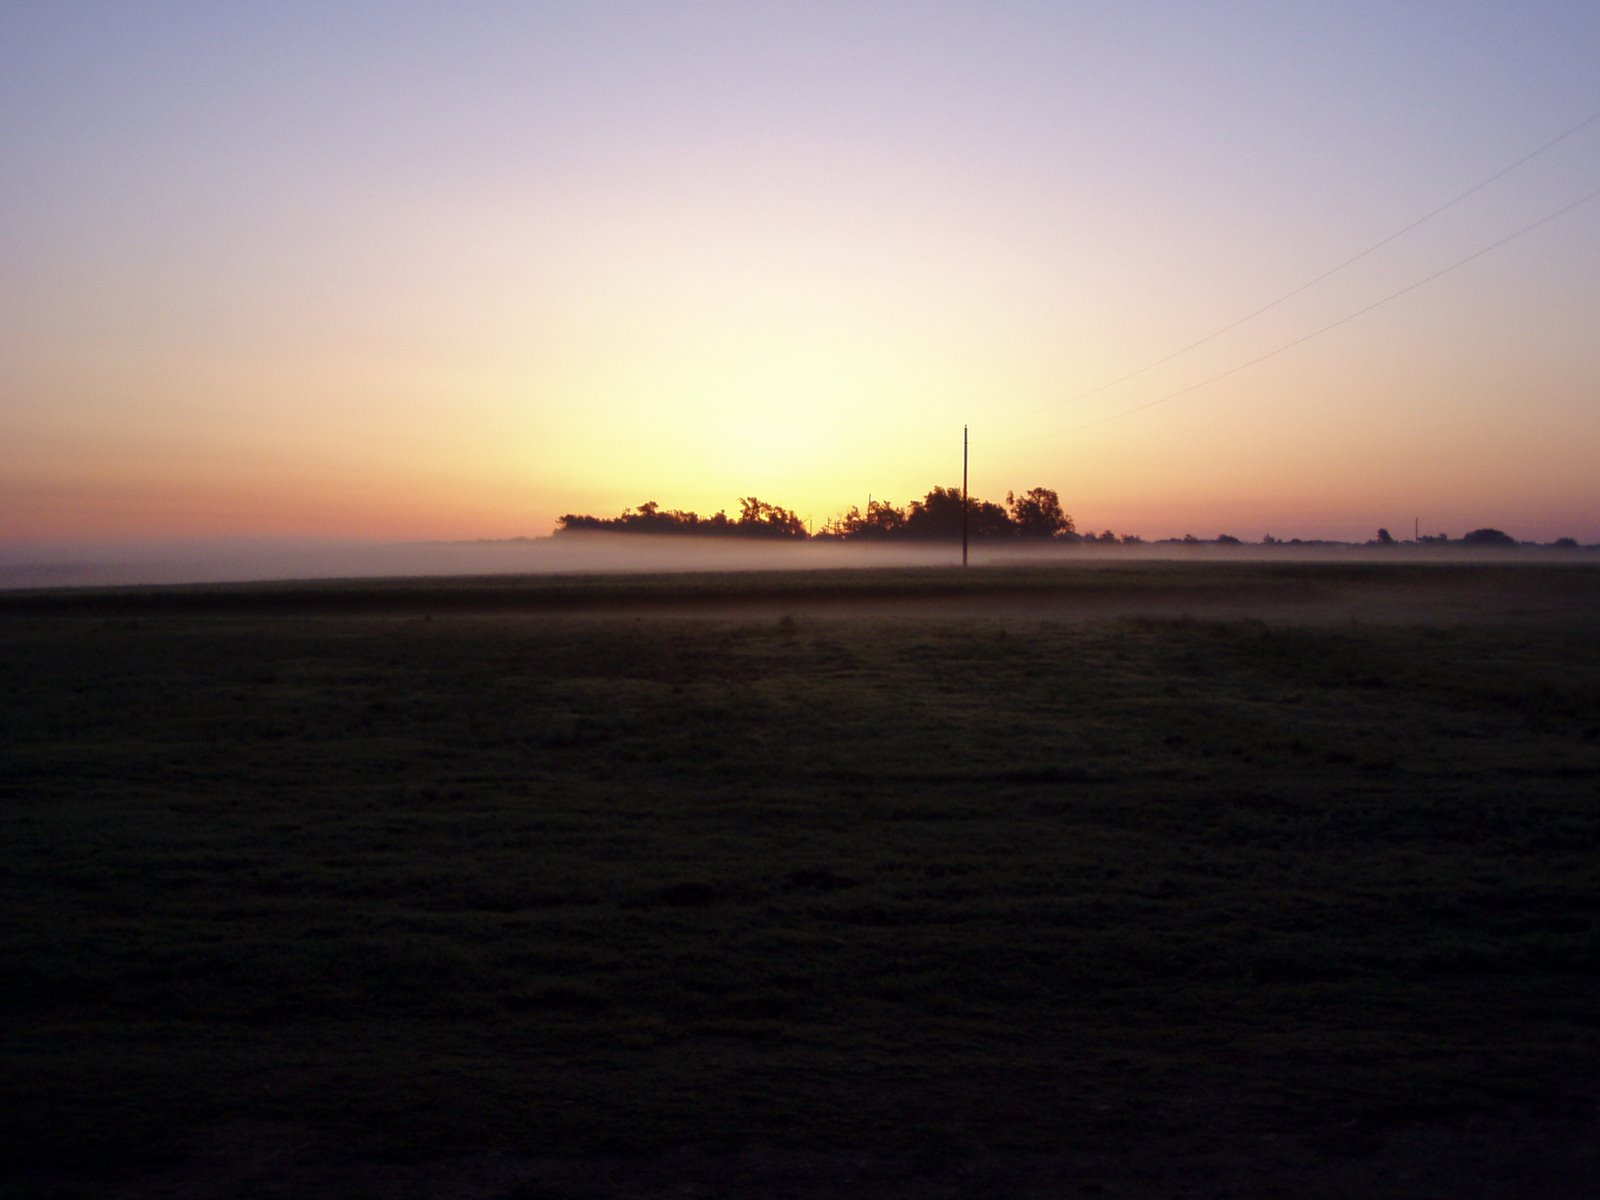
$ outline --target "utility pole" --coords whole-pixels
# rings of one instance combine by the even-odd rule
[[[962,499],[963,506],[962,513],[962,564],[965,568],[968,564],[968,428],[964,424],[963,431],[963,476]]]

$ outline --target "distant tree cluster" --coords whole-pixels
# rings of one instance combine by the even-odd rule
[[[1092,531],[1086,531],[1074,535],[1074,539],[1085,544],[1091,544],[1112,545],[1116,544],[1133,545],[1142,544],[1143,539],[1137,535],[1132,534],[1118,535],[1109,528],[1097,534]]]
[[[1480,528],[1465,534],[1459,541],[1460,545],[1479,547],[1511,547],[1519,544],[1517,540],[1499,529],[1491,528]],[[1451,544],[1451,540],[1447,534],[1441,533],[1431,536],[1422,534],[1418,539],[1418,544],[1445,545]],[[1380,543],[1391,544],[1392,541],[1385,541],[1383,536],[1386,531],[1380,530]]]
[[[556,533],[598,532],[751,537],[778,539],[803,539],[809,536],[804,520],[790,510],[764,502],[755,497],[741,498],[739,516],[735,519],[720,510],[711,517],[703,517],[692,511],[662,510],[656,501],[648,501],[613,518],[603,518],[589,515],[565,514],[557,519]]]
[[[569,513],[558,518],[555,533],[604,532],[713,536],[798,540],[810,538],[855,541],[947,541],[961,538],[963,503],[959,487],[936,487],[903,506],[871,499],[865,512],[855,505],[811,533],[805,520],[789,509],[751,497],[741,498],[736,518],[721,510],[708,518],[692,511],[663,509],[653,500],[609,518]],[[967,533],[974,542],[1048,542],[1090,545],[1143,544],[1138,535],[1118,535],[1109,530],[1080,532],[1053,489],[1035,487],[1021,493],[1007,492],[1004,505],[969,496],[966,502]],[[1498,529],[1480,527],[1455,540],[1443,533],[1416,537],[1418,546],[1513,547],[1525,544]],[[1240,538],[1225,533],[1208,540],[1188,534],[1156,544],[1243,546]],[[1342,546],[1348,543],[1292,538],[1285,540],[1267,534],[1259,544],[1266,546]],[[1367,545],[1381,547],[1402,546],[1387,529],[1381,527]],[[1548,544],[1558,549],[1581,549],[1575,540],[1566,536]]]
[[[809,536],[805,521],[789,510],[751,497],[740,500],[741,510],[736,520],[721,511],[708,518],[691,511],[665,510],[652,500],[611,518],[566,513],[557,520],[556,533],[597,532],[742,536],[803,539]],[[959,487],[937,487],[902,508],[888,502],[871,501],[865,514],[857,506],[825,523],[815,536],[834,540],[943,540],[960,538],[964,505]],[[969,496],[966,502],[967,531],[972,540],[1080,541],[1072,519],[1063,509],[1056,491],[1037,486],[1021,494],[1008,493],[1004,505]],[[1116,542],[1116,535],[1108,532],[1086,539]]]
[[[913,500],[903,508],[888,502],[871,501],[865,514],[857,506],[825,523],[816,536],[831,539],[862,540],[949,540],[961,536],[963,515],[962,493],[959,487],[934,487],[921,500]],[[1063,511],[1057,492],[1037,486],[1019,495],[1008,491],[1004,506],[969,495],[966,502],[967,532],[971,539],[981,541],[1014,540],[1078,540],[1072,518]]]
[[[1499,529],[1490,526],[1470,531],[1454,542],[1446,533],[1418,536],[1418,545],[1443,546],[1455,545],[1478,548],[1512,548],[1522,546],[1537,546],[1542,543],[1531,541],[1521,541]],[[1558,549],[1581,549],[1580,545],[1573,537],[1560,537],[1544,545]],[[1399,544],[1387,537],[1387,531],[1379,530],[1378,544],[1388,545]]]

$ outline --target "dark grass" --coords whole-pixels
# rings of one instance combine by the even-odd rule
[[[0,628],[4,1143],[11,1180],[38,1195],[86,1184],[199,1195],[271,1139],[305,1139],[248,1178],[257,1195],[287,1195],[352,1164],[437,1164],[492,1150],[525,1167],[478,1194],[570,1193],[708,1187],[734,1164],[778,1195],[784,1179],[811,1179],[806,1195],[938,1190],[952,1180],[1071,1179],[1129,1195],[1187,1169],[1191,1194],[1336,1194],[1367,1165],[1399,1159],[1444,1180],[1475,1154],[1510,1181],[1554,1161],[1541,1189],[1555,1195],[1591,1168],[1600,1060],[1600,619],[1593,572],[1507,576],[1469,577],[1503,601],[1467,621],[1457,575],[1446,602],[1366,623],[1161,617],[1076,620],[807,615],[803,583],[765,580],[795,612],[772,620],[563,615],[394,614],[385,585],[367,585],[380,613],[172,611],[144,602],[7,613]],[[641,583],[649,588],[741,594],[731,579]],[[1182,588],[1185,572],[1170,567],[1117,585]],[[1225,586],[1229,570],[1206,566],[1188,575],[1199,589]],[[1338,578],[1377,597],[1392,575]],[[625,584],[595,584],[606,606]]]

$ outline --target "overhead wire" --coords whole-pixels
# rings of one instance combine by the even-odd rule
[[[1250,312],[1158,359],[1107,382],[1052,403],[1070,403],[1093,396],[1164,365],[1204,345],[1273,309],[1348,268],[1455,206],[1600,120],[1599,110],[1427,213],[1311,279]]]
[[[1529,233],[1579,207],[1600,197],[1600,188],[1596,188],[1538,219],[1460,259],[1377,300],[1334,321],[1256,357],[1205,379],[1139,405],[1070,428],[1062,432],[1076,432],[1141,412],[1198,390],[1264,362],[1377,309]]]

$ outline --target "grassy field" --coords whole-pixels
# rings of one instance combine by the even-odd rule
[[[419,582],[30,593],[0,595],[0,824],[3,1154],[8,1195],[871,1196],[1589,1196],[1600,1184],[1600,570],[1590,567],[1143,565],[1118,568]]]

